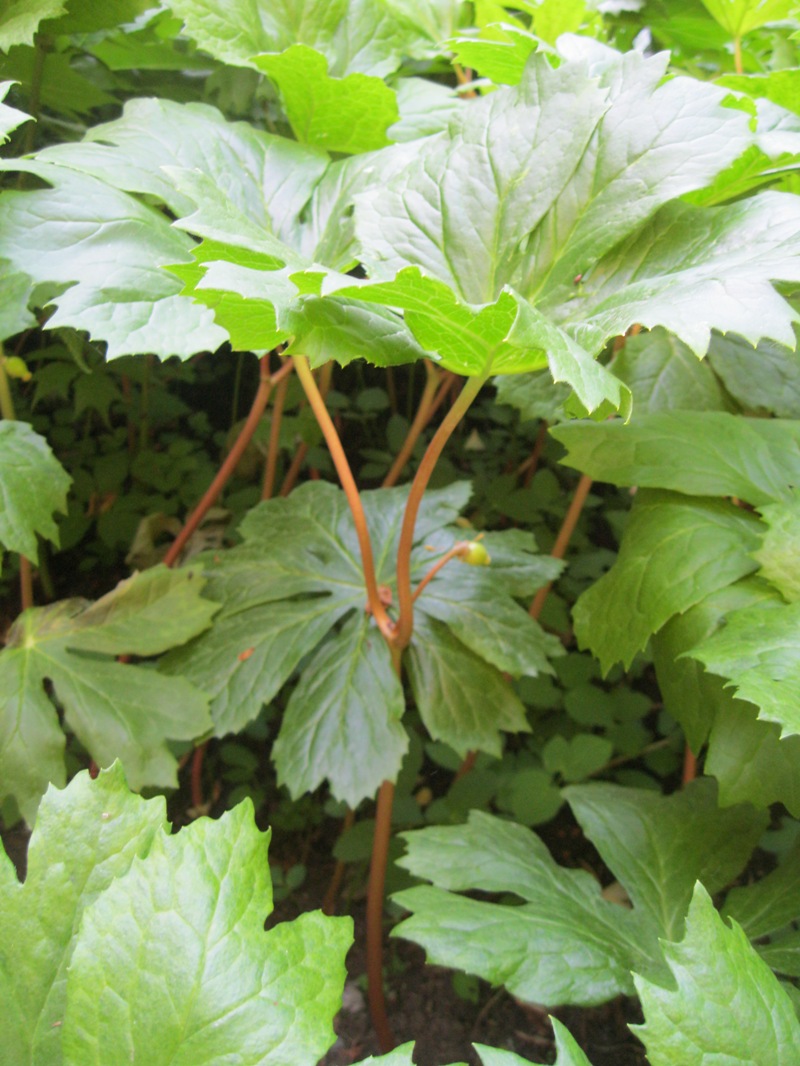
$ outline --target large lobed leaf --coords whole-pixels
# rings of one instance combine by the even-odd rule
[[[145,801],[128,793],[119,764],[92,780],[81,773],[64,792],[48,791],[31,840],[27,880],[19,885],[11,863],[0,850],[0,977],[5,1019],[0,1032],[0,1061],[10,1064],[22,1061],[80,1066],[89,1061],[115,1062],[127,1058],[153,1065],[219,1063],[233,1054],[242,1066],[290,1062],[312,1066],[333,1040],[332,1019],[339,1004],[344,980],[344,956],[352,937],[350,919],[326,918],[316,911],[264,933],[264,920],[273,907],[267,854],[268,835],[258,832],[249,801],[214,822],[201,818],[176,836],[167,835],[163,799]]]
[[[646,1046],[651,1066],[714,1066],[719,1063],[747,1066],[794,1066],[800,1041],[800,1026],[791,1000],[766,965],[757,955],[739,926],[727,927],[716,911],[706,890],[698,883],[689,910],[686,935],[682,942],[662,945],[672,980],[663,984],[637,975],[636,984],[647,1023],[634,1029]]]
[[[613,568],[579,597],[574,609],[575,631],[582,646],[591,648],[607,672],[618,660],[629,666],[637,652],[644,650],[649,638],[672,618],[699,603],[709,595],[758,569],[752,554],[759,544],[759,526],[756,517],[725,501],[701,497],[685,497],[675,493],[651,490],[639,492]]]
[[[404,708],[402,688],[391,666],[386,645],[368,614],[358,540],[344,493],[327,483],[307,483],[286,498],[265,502],[249,514],[241,526],[244,544],[204,560],[208,595],[223,604],[211,630],[162,660],[161,671],[186,678],[212,696],[211,709],[217,736],[243,727],[283,686],[307,655],[312,655],[289,699],[274,752],[280,779],[296,794],[312,790],[328,777],[334,794],[353,805],[397,774],[408,741],[400,721]],[[474,746],[500,754],[500,731],[527,729],[523,706],[502,675],[503,670],[516,676],[550,670],[548,659],[560,653],[559,641],[545,634],[514,598],[526,596],[558,573],[559,564],[536,555],[532,537],[511,530],[485,539],[494,562],[489,568],[470,567],[454,560],[441,570],[417,602],[415,635],[409,653],[411,682],[423,720],[431,734],[463,752]],[[451,526],[470,496],[469,486],[462,483],[426,493],[417,522],[411,574],[416,582],[461,537]],[[378,583],[392,596],[395,585],[393,567],[408,488],[363,492],[362,498],[375,551]]]
[[[45,688],[49,682],[64,713],[65,721],[99,765],[107,765],[119,757],[136,788],[145,785],[167,786],[176,784],[176,759],[166,744],[167,738],[190,740],[205,734],[211,725],[207,697],[184,679],[164,677],[153,670],[114,661],[118,654],[153,656],[186,641],[208,627],[217,606],[199,595],[204,581],[192,570],[174,572],[158,567],[128,579],[93,605],[81,600],[69,600],[23,612],[10,631],[5,649],[0,654],[0,776],[3,797],[13,796],[22,814],[32,823],[40,798],[50,782],[61,784],[65,778],[63,734],[56,709]]]
[[[741,870],[765,825],[766,817],[747,806],[718,810],[714,785],[707,780],[671,797],[604,783],[568,788],[565,794],[585,832],[629,894],[633,911],[603,899],[598,882],[584,872],[557,867],[539,838],[528,829],[473,811],[466,826],[427,829],[405,834],[409,851],[401,863],[435,887],[416,887],[397,894],[394,899],[413,913],[397,928],[397,934],[422,943],[433,962],[463,969],[506,986],[519,997],[546,1004],[599,1002],[632,989],[630,970],[664,977],[658,937],[680,935],[695,880],[707,882],[713,891],[723,887]],[[498,893],[509,892],[525,900],[521,907],[487,902],[452,894],[464,890]]]
[[[569,449],[564,463],[578,469],[596,479],[622,485],[667,489],[693,496],[734,496],[756,506],[792,498],[792,488],[800,479],[800,423],[792,420],[743,418],[726,412],[680,410],[643,415],[626,427],[617,420],[600,424],[578,422],[553,428],[552,435]]]

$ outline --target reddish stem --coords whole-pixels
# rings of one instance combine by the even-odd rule
[[[441,389],[441,374],[427,359],[424,364],[426,369],[427,379],[417,410],[415,417],[408,431],[404,442],[383,482],[381,487],[390,487],[395,485],[412,453],[418,439],[424,429],[429,422],[436,408],[434,405],[437,398],[437,390]],[[443,390],[440,402],[445,398]]]
[[[548,424],[546,420],[542,420],[540,424],[536,439],[530,456],[518,469],[518,475],[525,474],[524,483],[525,488],[529,487],[537,468],[547,438]]]
[[[368,997],[371,1017],[378,1039],[381,1051],[386,1054],[394,1048],[395,1042],[388,1022],[383,987],[383,916],[385,881],[390,839],[394,784],[384,780],[378,793],[373,844],[367,896],[367,961]]]
[[[551,552],[552,558],[563,559],[580,515],[592,485],[592,479],[587,475],[583,474],[579,480],[569,507]],[[554,582],[549,582],[537,591],[528,613],[535,619],[539,618],[545,602]]]
[[[191,773],[190,780],[191,802],[194,808],[199,810],[204,805],[204,796],[202,786],[202,774],[205,755],[208,745],[208,740],[194,748],[191,763]]]
[[[337,860],[335,868],[321,908],[326,915],[331,915],[335,913],[338,895],[344,875],[345,863],[341,860]],[[355,813],[354,809],[348,809],[342,823],[339,835],[340,839],[355,824]]]
[[[406,505],[399,539],[396,568],[399,618],[391,641],[392,645],[402,650],[409,644],[413,630],[413,595],[411,587],[411,554],[417,514],[436,463],[451,435],[487,379],[488,373],[480,376],[468,378],[460,394],[434,434],[421,461],[411,485]]]
[[[272,498],[276,476],[282,418],[290,377],[286,376],[279,383],[275,393],[272,418],[270,428],[268,451],[261,497],[262,501]]]
[[[697,774],[697,764],[696,757],[687,743],[685,746],[682,779],[683,786],[696,779]]]
[[[20,555],[19,560],[20,594],[21,609],[26,610],[34,605],[32,573],[32,569],[30,561],[27,557]]]
[[[324,436],[351,511],[359,544],[369,607],[381,632],[390,641],[394,626],[381,600],[377,583],[371,541],[362,502],[338,433],[315,381],[306,356],[295,354],[294,360],[298,377]]]
[[[268,375],[268,356],[263,356],[261,362],[261,376],[259,386],[249,414],[232,448],[211,484],[164,557],[164,564],[169,567],[173,566],[193,534],[197,530],[206,514],[216,501],[233,472],[254,433],[266,407],[272,388],[292,371],[291,363],[287,362],[272,376]]]
[[[296,449],[295,454],[282,483],[279,492],[279,497],[286,497],[295,486],[300,470],[308,452],[309,448],[307,443],[301,442]]]

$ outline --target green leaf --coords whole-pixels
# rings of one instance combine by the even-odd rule
[[[554,383],[550,374],[541,371],[520,375],[509,375],[497,377],[493,382],[497,389],[497,402],[511,405],[519,410],[523,420],[544,420],[551,424],[560,421],[564,418],[564,406],[570,395],[570,389],[563,384]]]
[[[725,627],[686,654],[701,661],[709,671],[728,679],[738,699],[750,701],[760,708],[759,718],[780,724],[782,737],[800,734],[800,602],[788,605],[768,605],[744,608],[733,612],[727,617]]]
[[[113,661],[118,654],[155,655],[207,628],[217,605],[200,598],[203,581],[193,570],[168,571],[159,566],[130,578],[93,605],[77,599],[25,611],[11,629],[5,650],[0,655],[0,674],[4,696],[0,709],[0,774],[4,797],[13,794],[24,816],[32,822],[40,797],[50,782],[64,782],[63,738],[56,710],[43,686],[50,681],[67,723],[100,766],[120,758],[134,786],[152,785],[167,786],[176,784],[176,760],[166,744],[167,738],[190,740],[203,735],[211,725],[205,697],[184,679],[163,677],[152,670]]]
[[[0,259],[0,283],[3,287],[4,298],[0,311],[0,339],[4,340],[25,329],[35,326],[37,322],[36,318],[28,309],[31,302],[33,285],[30,278],[19,272],[4,259]]]
[[[800,599],[800,493],[796,488],[789,503],[769,504],[761,507],[760,512],[768,527],[759,550],[753,555],[761,565],[760,574],[774,585],[788,602],[794,602]]]
[[[273,697],[301,663],[304,669],[290,699],[275,753],[281,778],[295,792],[314,788],[328,775],[335,793],[352,804],[372,793],[381,780],[395,775],[408,741],[399,721],[403,710],[402,693],[390,666],[386,645],[369,615],[358,541],[344,493],[330,484],[311,482],[296,489],[288,498],[269,501],[252,510],[239,527],[244,543],[228,552],[217,552],[202,559],[209,597],[223,605],[210,631],[161,660],[161,671],[187,680],[210,694],[216,735],[240,729]],[[418,601],[415,633],[409,653],[413,677],[430,670],[437,697],[425,681],[419,691],[420,710],[433,735],[452,736],[460,750],[478,746],[500,754],[499,729],[526,729],[524,708],[492,662],[515,672],[549,670],[548,659],[561,651],[560,644],[534,624],[513,597],[527,596],[557,572],[558,565],[535,554],[533,537],[519,531],[489,534],[485,542],[494,562],[487,568],[472,568],[453,561],[434,578]],[[419,582],[433,563],[459,540],[462,531],[450,527],[470,497],[469,485],[459,483],[426,493],[417,522],[412,563],[412,582]],[[374,550],[378,583],[394,593],[394,562],[408,487],[361,493]],[[478,678],[480,700],[464,677]],[[343,627],[324,644],[325,635],[341,623]]]
[[[557,1054],[554,1066],[591,1066],[588,1059],[564,1025],[554,1018],[550,1018],[553,1027]]]
[[[745,341],[732,335],[722,337],[714,334],[707,358],[713,370],[721,379],[726,389],[746,410],[765,411],[785,419],[800,418],[800,360],[794,350],[768,341],[761,341],[755,349]]]
[[[30,116],[4,103],[0,103],[0,144],[8,141],[10,133],[24,122],[32,120]],[[4,100],[10,88],[15,83],[12,81],[0,82],[0,101]],[[0,40],[3,30],[0,22]]]
[[[99,30],[134,21],[139,16],[153,6],[150,0],[108,0],[99,6],[91,0],[66,0],[67,13],[53,22],[43,27],[44,32],[55,34],[93,33]]]
[[[579,781],[601,769],[609,760],[613,752],[613,744],[607,738],[588,734],[579,734],[569,739],[557,735],[551,738],[542,750],[542,760],[545,766],[551,773],[560,774],[564,781],[569,782]]]
[[[794,253],[800,228],[800,207],[794,194],[765,192],[719,208],[699,208],[679,201],[666,206],[641,230],[595,266],[584,282],[582,293],[562,303],[551,312],[557,323],[570,331],[585,348],[595,350],[636,323],[651,328],[659,324],[674,333],[700,357],[708,350],[712,329],[740,334],[754,345],[765,337],[787,345],[794,345],[793,324],[799,320],[796,310],[771,286],[774,278],[792,282],[800,279],[800,262]]]
[[[248,232],[267,241],[272,233],[283,240],[293,233],[297,218],[329,164],[326,153],[239,122],[228,122],[218,109],[199,103],[181,104],[162,99],[137,99],[126,102],[121,118],[92,127],[81,141],[50,146],[37,154],[38,159],[89,174],[122,191],[149,194],[164,202],[176,216],[184,216],[201,206],[218,227],[224,225],[223,206],[233,207],[248,224]],[[203,184],[192,184],[192,177],[205,179]],[[175,261],[190,261],[188,256],[177,256]]]
[[[646,488],[662,488],[699,496],[735,496],[755,505],[791,498],[791,486],[800,483],[800,423],[787,420],[747,419],[724,412],[662,412],[640,417],[629,426],[618,422],[568,424],[556,427],[550,433],[570,450],[564,462],[597,479],[620,485],[636,485]]]
[[[5,549],[20,553],[35,562],[38,558],[37,534],[58,543],[58,528],[52,516],[54,511],[67,512],[66,498],[71,479],[55,458],[47,442],[25,422],[3,419],[0,423],[0,543]]]
[[[667,988],[639,975],[635,979],[647,1023],[633,1029],[644,1043],[652,1066],[707,1066],[724,1061],[759,1066],[792,1066],[800,1040],[800,1026],[791,1001],[763,961],[759,959],[739,926],[728,928],[717,914],[706,890],[698,883],[688,915],[686,936],[680,944],[664,943],[664,955],[674,978]]]
[[[134,863],[126,876],[116,879],[85,913],[70,964],[63,1029],[64,1066],[77,1066],[90,1060],[117,1061],[124,1055],[158,1066],[169,1063],[215,1064],[235,1054],[241,1063],[256,1066],[276,1061],[313,1065],[335,1039],[331,1022],[340,1004],[345,975],[344,957],[351,940],[352,922],[313,912],[264,932],[264,920],[273,907],[267,851],[268,835],[258,832],[249,800],[214,821],[199,819],[175,836],[157,835],[146,858]]]
[[[171,0],[170,9],[184,21],[184,32],[202,49],[226,64],[257,67],[256,57],[265,52],[281,52],[296,44],[306,45],[325,55],[334,74],[339,77],[354,71],[382,78],[399,67],[403,54],[409,54],[420,35],[409,22],[396,17],[389,5],[373,0],[285,0],[278,4],[265,0]]]
[[[60,1064],[67,971],[83,913],[116,878],[126,873],[135,857],[147,854],[159,829],[167,825],[164,798],[145,801],[127,791],[121,767],[118,763],[92,781],[87,773],[80,773],[63,792],[49,788],[42,801],[28,851],[27,874],[24,884],[18,884],[13,866],[0,848],[0,992],[4,1006],[4,1021],[0,1031],[0,1061],[10,1064],[22,1060]]]
[[[630,968],[659,968],[656,934],[638,914],[606,901],[595,878],[584,871],[557,867],[542,841],[528,829],[474,810],[466,826],[436,827],[404,834],[409,851],[399,862],[417,876],[434,881],[435,887],[417,887],[395,894],[393,900],[413,913],[393,933],[423,945],[431,963],[459,968],[506,987],[521,999],[550,1005],[600,1003],[632,988]],[[461,890],[513,893],[526,901],[519,906],[507,906],[451,894]]]
[[[463,66],[477,71],[482,76],[499,85],[519,85],[528,59],[542,44],[538,37],[518,26],[493,24],[483,28],[476,37],[457,37],[447,42],[457,61]]]
[[[738,38],[769,23],[784,20],[791,17],[795,12],[795,5],[792,0],[702,0],[703,4],[716,21],[733,37]]]
[[[355,153],[375,150],[390,144],[386,130],[400,118],[395,94],[381,79],[355,72],[344,78],[334,78],[328,75],[328,63],[325,57],[313,49],[298,43],[280,54],[257,56],[253,62],[279,87],[282,103],[293,132],[301,143],[313,145],[335,152]]]
[[[476,567],[454,560],[444,567],[426,587],[418,602],[418,612],[446,624],[457,639],[482,659],[514,677],[553,672],[548,660],[563,654],[563,647],[557,638],[545,632],[527,613],[523,613],[498,576],[498,566]],[[527,578],[530,583],[525,594],[529,594],[558,576],[563,566],[557,560],[528,553]],[[444,537],[429,538],[424,550],[434,546],[444,551],[451,546]],[[436,557],[418,552],[415,559],[419,569]],[[528,547],[536,548],[531,537]]]
[[[63,14],[66,8],[61,0],[8,0],[0,17],[0,50],[7,52],[14,45],[32,45],[39,23],[45,19],[53,18]]]
[[[629,667],[636,653],[644,649],[650,636],[657,632],[673,615],[684,612],[712,593],[757,569],[751,554],[759,542],[757,520],[747,512],[719,499],[689,498],[656,490],[638,493],[614,567],[579,598],[574,609],[575,632],[582,647],[589,647],[600,661],[605,673],[618,661]]]
[[[566,788],[563,792],[584,832],[627,891],[635,912],[645,916],[661,938],[674,939],[681,935],[696,880],[702,882],[712,894],[727,885],[743,870],[767,825],[767,815],[747,805],[718,809],[715,784],[705,778],[668,797],[652,792],[600,782]]]
[[[777,869],[752,884],[733,888],[727,895],[722,911],[723,917],[735,920],[752,940],[780,931],[800,917],[800,849],[796,846],[781,862]]]
[[[731,404],[707,360],[702,362],[683,342],[659,328],[646,334],[627,338],[625,344],[613,360],[613,373],[631,389],[636,421],[641,415],[666,410],[731,410]]]
[[[783,803],[795,817],[800,815],[800,738],[793,736],[782,739],[778,725],[758,719],[758,708],[734,698],[728,690],[722,689],[722,680],[710,678],[717,681],[721,694],[716,701],[719,707],[709,739],[709,748],[705,764],[706,772],[716,777],[720,785],[720,801],[725,804],[747,802],[765,808],[777,801]]]
[[[529,730],[523,705],[499,670],[471,651],[442,622],[417,616],[413,641],[408,653],[409,679],[417,708],[431,736],[448,744],[463,757],[471,750],[478,749],[499,757],[502,752],[501,731],[517,732]]]
[[[405,710],[402,685],[393,667],[388,647],[367,616],[363,615],[350,621],[339,634],[327,642],[308,664],[289,701],[273,751],[279,782],[287,785],[295,797],[314,790],[327,777],[334,796],[354,807],[366,796],[373,796],[383,781],[396,779],[409,739],[400,720]]]
[[[178,295],[181,283],[159,268],[168,263],[189,260],[190,240],[172,228],[162,214],[96,179],[42,163],[13,161],[6,165],[32,172],[52,182],[53,188],[27,192],[7,191],[0,200],[0,256],[36,281],[61,291],[50,300],[57,308],[48,322],[49,327],[72,326],[108,343],[108,357],[149,351],[166,356],[191,354],[220,346],[226,335],[214,322],[209,311]]]
[[[731,713],[731,695],[723,689],[719,679],[705,671],[701,664],[683,653],[699,644],[724,624],[728,614],[743,607],[779,599],[766,583],[755,578],[745,578],[711,594],[689,610],[675,616],[652,638],[652,651],[658,681],[666,709],[681,724],[692,751],[699,752],[713,724]],[[715,744],[708,753],[711,761],[715,760]],[[752,758],[747,760],[747,765],[752,765]]]

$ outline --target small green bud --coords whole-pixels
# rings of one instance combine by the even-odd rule
[[[466,563],[473,566],[487,566],[491,564],[491,559],[484,545],[478,540],[465,542],[465,550],[459,557]]]
[[[6,373],[12,378],[20,379],[26,382],[30,380],[32,375],[23,359],[17,356],[13,356],[3,359],[3,365]]]

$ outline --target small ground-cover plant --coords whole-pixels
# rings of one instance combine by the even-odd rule
[[[617,565],[578,602],[577,631],[607,667],[653,645],[662,679],[688,648],[789,736],[767,727],[782,779],[776,792],[740,783],[742,753],[716,738],[708,755],[727,800],[793,801],[793,719],[781,704],[796,682],[796,655],[783,647],[796,596],[794,469],[771,454],[794,429],[729,414],[744,393],[729,346],[768,341],[752,358],[791,368],[796,314],[789,286],[799,279],[800,215],[794,195],[758,188],[791,180],[799,120],[743,72],[747,37],[784,9],[754,15],[744,0],[708,7],[732,42],[737,80],[722,86],[666,74],[668,57],[626,53],[559,30],[608,27],[582,10],[574,27],[550,8],[492,30],[478,4],[473,34],[466,5],[298,4],[299,19],[268,11],[256,22],[241,8],[174,0],[187,37],[221,63],[265,74],[269,132],[199,102],[130,99],[121,116],[92,127],[83,138],[3,163],[20,181],[0,197],[0,251],[10,278],[6,337],[34,324],[29,308],[54,307],[48,326],[87,332],[112,358],[147,352],[185,357],[228,341],[236,348],[280,353],[262,357],[260,387],[230,460],[166,559],[171,565],[275,394],[270,440],[277,444],[289,373],[295,373],[329,448],[342,489],[312,483],[252,510],[241,526],[242,544],[197,561],[206,582],[155,570],[126,588],[193,589],[180,602],[189,622],[164,632],[123,607],[125,589],[80,612],[63,604],[22,615],[1,663],[21,678],[21,659],[49,658],[32,688],[19,684],[3,706],[3,754],[14,767],[9,787],[31,818],[63,741],[41,683],[47,678],[77,732],[80,681],[95,674],[113,678],[104,702],[124,708],[133,675],[154,688],[182,682],[190,725],[147,712],[124,717],[136,743],[121,752],[108,724],[80,735],[98,762],[120,753],[137,784],[164,784],[165,739],[241,730],[286,683],[293,684],[273,752],[281,781],[297,796],[329,780],[333,794],[353,806],[378,792],[369,910],[371,1002],[384,1046],[392,1042],[382,1003],[380,953],[383,885],[393,789],[409,739],[403,721],[407,692],[429,733],[471,762],[476,748],[499,756],[502,733],[528,729],[524,703],[506,680],[546,674],[563,649],[521,606],[560,566],[535,554],[531,535],[513,529],[478,537],[453,526],[470,493],[459,483],[428,490],[436,461],[489,378],[539,373],[523,401],[548,417],[629,415],[645,358],[624,347],[625,333],[661,326],[669,331],[665,365],[689,394],[702,376],[688,369],[718,335],[703,395],[765,453],[760,477],[727,478],[719,463],[701,463],[700,491],[652,472],[673,459],[674,433],[658,455],[614,473],[624,449],[646,438],[653,420],[561,427],[559,439],[613,435],[612,462],[580,467],[619,483],[657,487],[637,498]],[[397,463],[385,475],[393,482],[456,374],[466,378],[424,449],[409,487],[360,493],[324,398],[328,364],[359,358],[386,367],[427,359],[427,385]],[[5,372],[20,369],[8,359],[0,369],[10,505],[2,542],[35,560],[35,534],[53,537],[52,512],[63,507],[65,482],[41,438],[14,422]],[[120,36],[43,6],[30,110],[43,102],[54,40],[95,29],[94,59],[119,57]],[[695,749],[711,729],[740,735],[731,707],[699,725],[706,676],[696,668],[679,693],[665,697]],[[488,80],[455,93],[433,80],[408,76],[408,58],[437,75],[455,33],[454,51]],[[139,27],[133,50],[162,63],[180,27],[158,18]],[[561,737],[545,758],[567,780],[580,758]],[[668,632],[674,618],[701,606],[707,613],[689,634]],[[176,645],[155,671],[109,657],[156,654]],[[43,486],[31,505],[21,503],[24,463]],[[737,583],[760,564],[766,582],[742,600]],[[693,454],[724,424],[704,414]],[[786,399],[761,388],[757,408],[774,413]],[[729,630],[705,639],[734,606]],[[22,118],[6,108],[1,116],[9,133]],[[619,962],[623,987],[637,962]],[[697,492],[738,501],[680,499]],[[157,615],[159,598],[144,592],[147,609]],[[36,21],[18,30],[23,46]],[[690,906],[682,883],[678,910]]]

